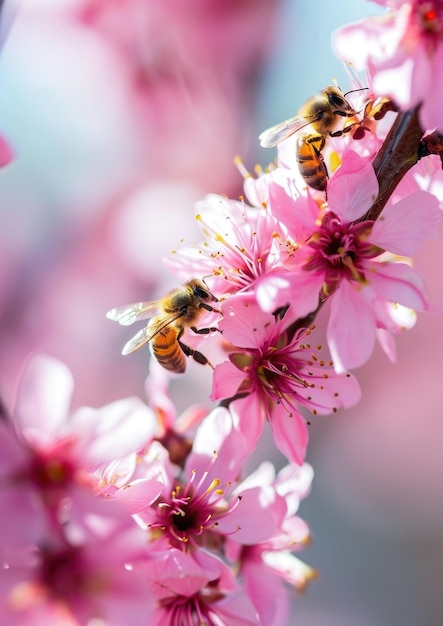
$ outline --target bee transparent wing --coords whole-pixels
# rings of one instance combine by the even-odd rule
[[[273,147],[281,142],[312,123],[319,119],[315,116],[296,116],[269,128],[262,132],[259,136],[260,146],[267,148]]]
[[[122,351],[122,355],[126,355],[132,353],[146,344],[152,339],[152,335],[148,327],[146,327],[141,330],[125,344]]]
[[[157,300],[153,302],[140,302],[113,308],[106,313],[107,318],[118,323],[123,326],[128,326],[139,320],[147,319],[153,316],[159,309],[159,304]]]
[[[153,339],[157,334],[170,325],[183,315],[181,311],[176,313],[162,316],[157,319],[155,319],[128,341],[123,348],[122,353],[124,356],[142,347]]]

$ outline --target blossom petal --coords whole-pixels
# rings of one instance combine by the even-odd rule
[[[393,205],[385,208],[380,217],[375,222],[368,240],[375,245],[394,254],[410,256],[416,253],[425,239],[436,238],[441,215],[437,198],[433,195],[424,191],[416,191]]]
[[[274,268],[255,281],[254,289],[258,305],[265,313],[271,313],[278,308],[286,305],[290,299],[291,289],[290,274],[284,268]]]
[[[318,206],[309,194],[305,195],[300,195],[295,198],[291,196],[285,188],[276,182],[272,182],[269,186],[270,206],[273,215],[283,223],[287,227],[293,238],[297,241],[301,241],[308,237],[315,228],[319,212]]]
[[[69,427],[69,433],[76,435],[75,448],[79,457],[92,465],[106,463],[138,451],[153,437],[156,426],[156,420],[152,411],[138,398],[134,397],[116,401],[98,409],[86,408],[79,409],[72,417]]]
[[[443,124],[443,119],[441,103],[442,94],[441,87],[443,79],[443,47],[440,41],[432,61],[431,65],[427,57],[426,61],[430,74],[430,82],[434,87],[428,90],[420,108],[418,114],[422,127],[426,129],[442,128]]]
[[[213,559],[214,567],[202,567],[191,555],[170,547],[168,551],[153,553],[149,563],[148,576],[151,583],[153,592],[160,597],[166,597],[170,595],[175,594],[186,597],[192,596],[205,586],[211,580],[217,579],[223,565],[219,563],[218,559]]]
[[[301,319],[317,308],[319,303],[319,294],[324,282],[324,273],[312,271],[301,271],[292,273],[290,280],[291,290],[291,297],[288,301],[290,305],[290,309],[287,315],[291,315],[291,319]]]
[[[278,495],[272,486],[264,486],[240,491],[236,490],[236,494],[241,496],[241,500],[236,508],[231,511],[229,515],[218,520],[218,531],[227,535],[233,533],[236,541],[245,545],[253,545],[265,541],[279,532],[287,511],[287,507],[284,498]]]
[[[257,393],[249,393],[246,397],[236,400],[230,404],[230,409],[234,422],[242,433],[248,444],[251,452],[254,450],[263,430],[264,420],[264,410],[261,405],[259,397]]]
[[[16,433],[4,423],[0,421],[0,448],[1,452],[0,457],[0,476],[4,476],[21,470],[29,460],[29,452],[27,447],[23,445],[16,435]]]
[[[310,493],[311,485],[314,475],[314,471],[311,465],[304,463],[301,467],[293,464],[288,464],[279,471],[275,483],[275,487],[278,493],[285,497],[288,508],[288,514],[294,514],[297,512],[300,500],[306,497]]]
[[[215,367],[213,375],[212,391],[210,397],[213,402],[222,399],[232,397],[236,394],[241,384],[245,378],[245,373],[241,371],[232,363],[228,361],[225,361]]]
[[[211,604],[214,615],[214,623],[223,624],[228,624],[231,626],[261,626],[264,622],[260,621],[255,607],[251,600],[246,593],[242,593],[241,590],[230,594],[227,594],[220,600],[216,603]]]
[[[254,349],[258,349],[263,346],[269,337],[271,328],[275,326],[275,319],[270,312],[264,312],[257,304],[252,294],[242,293],[231,297],[221,306],[224,316],[219,325],[224,337],[238,347],[245,347]]]
[[[15,410],[13,417],[19,434],[29,442],[41,443],[51,439],[67,419],[69,406],[74,384],[71,372],[63,363],[46,355],[40,354],[32,357],[26,367],[20,383]]]
[[[234,426],[232,416],[226,408],[218,407],[208,414],[198,427],[193,443],[192,451],[189,455],[186,462],[186,473],[188,478],[193,471],[200,475],[206,473],[208,481],[222,476],[224,482],[234,481],[240,473],[241,464],[250,452],[250,448],[239,431]]]
[[[0,558],[2,565],[6,563],[15,564],[29,560],[32,548],[40,542],[47,532],[46,521],[46,512],[33,491],[25,485],[9,484],[4,485],[0,491],[0,505],[2,513],[0,524],[2,536],[2,540],[0,544]]]
[[[357,405],[361,398],[361,388],[356,378],[352,375],[348,373],[330,375],[322,369],[316,371],[312,368],[313,377],[308,378],[311,385],[306,388],[297,389],[297,394],[305,400],[303,404],[307,408],[315,415],[327,415],[337,411],[340,408],[347,408]]]
[[[153,503],[160,495],[164,487],[162,482],[152,479],[141,478],[129,483],[109,496],[109,500],[119,501],[128,511],[131,515],[135,515]]]
[[[260,559],[260,561],[246,561],[243,568],[248,595],[253,601],[260,615],[260,624],[267,625],[277,625],[289,623],[290,601],[287,589],[284,585],[281,577],[274,574],[272,570]]]
[[[343,373],[353,368],[361,366],[369,359],[374,347],[376,334],[375,330],[376,326],[374,313],[362,295],[361,291],[364,287],[359,290],[353,288],[348,281],[343,281],[331,300],[331,311],[327,331],[327,339],[336,372]]]
[[[423,282],[416,270],[405,263],[379,263],[376,271],[372,274],[370,278],[372,286],[378,298],[397,303],[415,310],[422,311],[428,309],[428,304],[423,292]]]
[[[377,338],[380,345],[384,352],[391,362],[395,363],[397,360],[397,353],[395,340],[392,334],[386,330],[378,327],[377,332]]]
[[[352,150],[346,150],[342,157],[342,164],[330,179],[328,186],[328,204],[332,211],[341,218],[342,222],[348,223],[358,219],[370,208],[377,196],[379,187],[375,173],[371,163],[361,157]]]
[[[292,462],[302,465],[305,458],[308,442],[308,433],[306,421],[296,410],[293,410],[292,415],[289,415],[286,409],[280,404],[273,408],[270,421],[274,436],[275,443],[278,449]]]

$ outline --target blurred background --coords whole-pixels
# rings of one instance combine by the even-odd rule
[[[331,51],[330,34],[341,25],[381,11],[381,6],[361,0],[316,3],[304,0],[7,0],[2,9],[0,68],[0,132],[14,150],[14,161],[0,170],[0,397],[12,408],[20,374],[30,353],[43,350],[67,362],[77,380],[73,405],[99,405],[130,394],[143,395],[147,364],[146,350],[124,358],[119,352],[131,333],[104,319],[106,310],[121,303],[160,297],[178,281],[161,266],[160,258],[174,248],[200,239],[193,217],[193,203],[210,191],[238,197],[243,183],[232,161],[238,153],[251,171],[255,163],[267,164],[275,154],[258,148],[258,132],[293,115],[305,99],[336,78],[343,89],[349,84],[343,67]],[[357,371],[364,398],[356,409],[313,421],[308,459],[315,468],[313,491],[300,510],[312,529],[313,545],[300,555],[321,574],[294,603],[293,623],[303,626],[433,626],[443,623],[443,601],[440,590],[443,577],[443,337],[441,316],[420,316],[415,328],[398,338],[398,365],[391,365],[379,350],[368,364]],[[208,397],[208,370],[190,363],[187,376],[173,381],[172,393],[180,409]],[[419,253],[415,265],[425,275],[431,300],[443,303],[443,286],[440,278],[442,235]],[[253,461],[275,452],[265,440]]]

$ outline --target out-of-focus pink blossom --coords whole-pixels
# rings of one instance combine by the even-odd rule
[[[306,407],[314,414],[327,414],[356,403],[361,396],[357,381],[349,374],[337,375],[328,363],[319,358],[318,347],[313,348],[310,343],[311,330],[301,329],[292,336],[285,334],[290,320],[290,306],[288,318],[278,319],[272,314],[263,312],[248,294],[242,294],[223,305],[224,319],[219,323],[224,338],[235,346],[228,360],[215,368],[212,395],[212,399],[232,398],[239,415],[240,429],[250,442],[256,442],[261,433],[264,420],[268,419],[272,427],[276,445],[291,461],[302,464],[306,451],[308,436],[306,421],[300,411],[300,406]]]
[[[0,497],[5,508],[6,523],[10,525],[11,533],[6,537],[2,532],[1,555],[14,553],[14,545],[18,554],[37,542],[39,534],[46,524],[57,533],[64,519],[68,502],[72,507],[85,490],[93,492],[99,485],[91,472],[98,466],[142,448],[152,436],[155,428],[154,416],[140,400],[133,398],[119,401],[98,409],[84,407],[69,415],[68,411],[73,385],[71,373],[63,363],[45,355],[36,355],[29,362],[23,374],[15,408],[11,415],[10,430],[2,426],[1,439],[8,452],[4,457],[2,468],[2,487]],[[24,514],[29,514],[25,524],[17,524],[14,520],[25,520]]]
[[[359,22],[342,27],[333,35],[333,41],[337,54],[347,63],[352,63],[358,71],[366,69],[371,77],[374,92],[380,96],[390,96],[403,111],[420,104],[419,117],[424,130],[441,127],[443,123],[441,108],[443,73],[443,6],[440,0],[385,0],[382,4],[390,9],[387,13],[377,17],[367,18]]]
[[[29,362],[23,375],[12,420],[19,437],[25,444],[38,453],[43,454],[57,446],[57,442],[65,448],[69,455],[69,463],[79,468],[87,469],[125,455],[134,450],[141,449],[153,435],[155,430],[155,418],[151,411],[136,397],[118,401],[98,409],[82,407],[69,416],[68,409],[73,387],[72,375],[64,364],[50,357],[43,355],[36,355]]]
[[[142,354],[127,360],[115,375],[113,355],[118,353],[119,342],[115,331],[103,321],[103,313],[115,302],[130,302],[140,297],[146,300],[161,296],[170,279],[157,263],[159,256],[168,252],[182,237],[191,238],[195,225],[184,217],[191,214],[193,202],[211,190],[223,193],[239,189],[231,158],[239,150],[246,151],[253,121],[250,113],[269,46],[279,0],[192,2],[188,11],[180,2],[150,3],[127,0],[6,0],[2,7],[2,26],[8,35],[2,54],[2,99],[8,103],[5,122],[0,130],[20,157],[7,171],[3,189],[0,243],[3,252],[0,273],[0,317],[4,330],[0,342],[0,384],[3,394],[12,402],[23,363],[33,351],[48,351],[69,364],[76,378],[74,405],[103,403],[137,392],[143,383]]]
[[[15,155],[10,145],[4,137],[0,134],[0,167],[3,167],[9,164],[13,159]]]
[[[134,569],[134,564],[145,558],[145,535],[127,514],[116,505],[98,500],[92,493],[82,492],[81,515],[77,518],[73,515],[64,527],[64,539],[49,532],[43,536],[24,562],[18,564],[2,562],[0,574],[0,622],[9,626],[54,624],[63,624],[69,626],[83,626],[97,619],[102,623],[126,626],[128,622],[142,626],[148,622],[153,599],[146,592],[144,579]]]

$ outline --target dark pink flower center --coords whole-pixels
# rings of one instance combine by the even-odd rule
[[[48,548],[44,548],[40,550],[41,563],[40,568],[40,581],[45,588],[50,589],[53,594],[61,598],[68,599],[70,596],[78,594],[84,584],[84,578],[85,570],[82,562],[80,549],[71,547],[67,547],[63,550],[55,550]]]
[[[284,332],[277,338],[276,343],[272,343],[262,350],[250,350],[246,353],[235,353],[230,355],[230,359],[236,366],[247,374],[239,391],[257,392],[261,396],[262,403],[269,415],[275,403],[283,406],[291,418],[299,404],[309,408],[315,415],[317,408],[312,399],[310,390],[322,388],[328,378],[327,368],[332,366],[332,362],[327,362],[318,357],[316,353],[320,350],[321,345],[313,349],[309,343],[304,344],[300,341],[307,337],[315,327],[309,329],[301,329],[287,344],[288,338]],[[331,411],[337,410],[331,405]]]
[[[412,10],[411,18],[415,23],[419,30],[422,36],[426,38],[427,43],[434,47],[436,43],[442,40],[443,36],[443,0],[416,0]]]
[[[60,488],[65,487],[73,481],[76,469],[69,460],[60,456],[52,456],[36,455],[33,460],[29,468],[31,480],[39,490],[44,491],[51,488]]]
[[[324,287],[325,296],[335,291],[342,279],[352,280],[360,282],[365,282],[364,261],[380,254],[380,250],[365,240],[372,227],[373,222],[366,221],[355,224],[343,224],[338,216],[330,211],[324,216],[321,227],[308,243],[313,252],[303,267],[304,271],[317,271],[325,274]]]
[[[197,544],[202,543],[200,538],[205,532],[212,531],[217,522],[214,517],[227,512],[233,507],[222,501],[225,494],[224,490],[218,488],[220,481],[214,478],[206,489],[202,487],[207,476],[204,475],[199,484],[194,487],[192,484],[195,476],[193,472],[191,480],[184,488],[178,484],[171,493],[169,501],[163,501],[157,505],[157,520],[149,526],[151,530],[167,534],[172,545],[179,548],[192,541]]]

